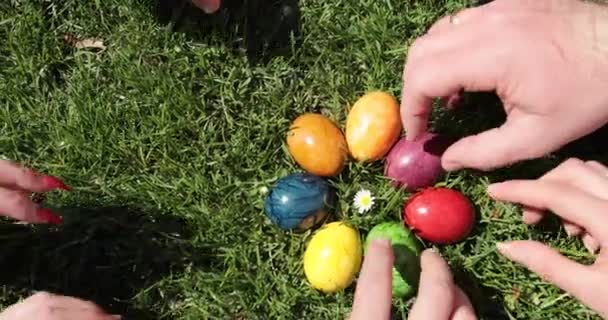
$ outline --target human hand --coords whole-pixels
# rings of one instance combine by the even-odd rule
[[[96,305],[90,302],[70,297],[56,295],[44,292],[40,292],[8,308],[0,314],[0,320],[30,320],[34,319],[39,320],[119,320],[122,318],[117,315],[109,315]]]
[[[435,23],[426,35],[416,40],[409,52],[404,70],[401,113],[408,140],[415,139],[426,130],[433,98],[451,99],[462,90],[470,92],[495,91],[503,102],[508,119],[502,126],[459,140],[444,152],[442,166],[449,171],[465,168],[488,170],[521,161],[540,157],[596,130],[608,122],[608,40],[608,6],[573,0],[497,0],[482,6],[463,10],[450,19],[446,17]]]
[[[59,179],[53,176],[41,175],[36,174],[33,170],[22,167],[12,162],[4,160],[0,160],[0,214],[9,217],[22,221],[33,223],[43,223],[60,224],[62,221],[61,217],[57,216],[48,209],[40,207],[33,202],[28,196],[29,193],[35,193],[47,192],[58,189],[69,190],[71,189]]]
[[[430,250],[426,250],[421,257],[421,276],[416,301],[410,312],[408,320],[472,320],[476,318],[472,305],[464,293],[454,283],[447,264],[440,256]],[[389,241],[381,241],[371,243],[367,255],[364,260],[357,286],[350,320],[385,319],[391,319],[392,292],[392,271],[394,256]]]
[[[563,219],[581,230],[601,249],[593,265],[588,266],[569,260],[550,247],[535,241],[515,241],[499,244],[498,249],[505,257],[524,266],[544,279],[569,293],[605,318],[608,318],[608,289],[605,285],[608,280],[608,251],[604,250],[608,242],[608,169],[596,162],[584,162],[577,160],[570,160],[538,180],[516,180],[491,185],[488,190],[491,196],[497,200],[518,203],[531,208],[535,208],[533,212],[527,211],[529,221],[536,221],[541,210],[550,210]]]
[[[214,13],[220,8],[221,2],[220,0],[192,0],[194,5],[198,7],[207,13],[210,14]]]

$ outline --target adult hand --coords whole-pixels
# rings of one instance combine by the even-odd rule
[[[555,169],[553,177],[534,180],[515,180],[491,185],[488,191],[493,198],[502,201],[518,203],[536,210],[550,210],[565,220],[581,228],[601,248],[598,256],[593,265],[583,265],[568,259],[549,247],[536,241],[515,241],[499,244],[498,249],[506,257],[523,265],[543,278],[569,293],[604,317],[608,319],[608,289],[605,285],[608,281],[608,251],[604,250],[608,242],[608,168],[596,162],[583,162],[572,160]]]
[[[122,318],[117,315],[109,315],[96,305],[91,302],[80,300],[75,298],[55,295],[45,292],[41,292],[30,297],[17,304],[11,306],[0,314],[0,320],[30,320],[34,319],[39,320],[119,320]]]
[[[489,170],[523,160],[538,158],[596,130],[608,122],[608,6],[573,0],[497,0],[480,7],[465,9],[451,18],[446,17],[434,24],[427,34],[417,40],[409,51],[403,77],[404,87],[402,94],[402,119],[408,140],[415,139],[426,130],[433,97],[448,99],[461,92],[495,91],[503,102],[507,116],[506,122],[500,127],[465,138],[452,145],[444,154],[441,165],[447,170],[470,168]]]
[[[36,174],[33,170],[22,167],[12,162],[4,160],[0,160],[0,214],[9,217],[22,221],[33,223],[43,223],[60,224],[63,220],[48,209],[40,207],[31,200],[28,196],[29,193],[37,193],[46,192],[59,189],[68,190],[71,189],[56,177]]]
[[[214,13],[220,8],[221,2],[220,0],[193,0],[193,4],[195,5],[207,13],[210,14]]]
[[[421,276],[416,301],[409,315],[408,320],[472,320],[476,317],[470,302],[464,293],[454,283],[447,264],[440,256],[430,250],[426,250],[421,257]],[[392,292],[392,271],[394,258],[392,249],[389,242],[381,240],[371,243],[367,255],[364,260],[356,290],[354,302],[350,320],[385,319],[391,319]]]

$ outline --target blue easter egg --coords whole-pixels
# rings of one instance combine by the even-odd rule
[[[319,177],[305,173],[295,173],[281,178],[270,191],[266,199],[265,206],[265,211],[270,220],[284,230],[305,230],[313,227],[326,218],[329,212],[333,208],[335,201],[335,194],[327,182],[323,179]]]

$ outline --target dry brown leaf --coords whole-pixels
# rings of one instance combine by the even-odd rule
[[[81,39],[71,34],[65,34],[64,39],[68,44],[76,48],[81,49],[85,49],[92,48],[104,50],[106,48],[103,41],[99,39],[91,38],[85,39]]]

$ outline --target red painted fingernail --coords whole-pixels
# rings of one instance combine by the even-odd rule
[[[59,216],[55,214],[50,210],[45,208],[39,208],[36,213],[39,218],[43,221],[50,224],[61,224],[64,220]]]
[[[63,181],[58,178],[51,176],[44,176],[43,178],[43,182],[46,187],[53,189],[62,189],[67,191],[71,191],[71,188],[64,183]]]

